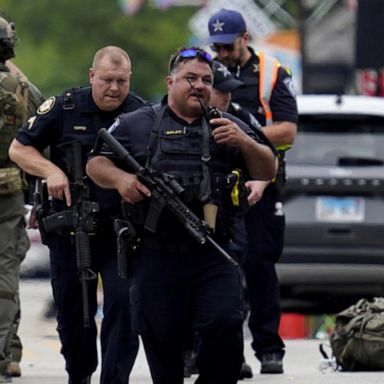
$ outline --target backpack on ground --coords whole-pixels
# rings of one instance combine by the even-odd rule
[[[342,370],[347,371],[377,371],[384,370],[384,298],[379,297],[371,300],[361,299],[355,304],[349,307],[336,315],[335,323],[335,327],[330,336],[330,342],[333,354]]]

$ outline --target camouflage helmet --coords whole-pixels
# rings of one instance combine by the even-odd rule
[[[2,17],[0,17],[0,60],[5,61],[11,58],[15,57],[14,51],[14,47],[16,39],[16,34],[14,28],[14,24],[8,21]]]

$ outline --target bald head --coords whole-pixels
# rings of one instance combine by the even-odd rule
[[[131,63],[130,58],[126,51],[118,47],[114,46],[107,46],[100,49],[95,53],[94,58],[92,64],[92,68],[96,68],[102,62],[104,58],[108,58],[108,59],[112,64],[119,65],[125,62],[127,64],[131,67]]]
[[[92,67],[89,72],[89,77],[92,88],[92,95],[96,104],[101,110],[110,111],[117,109],[123,103],[129,92],[131,73],[131,62],[128,54],[120,48],[115,46],[107,46],[97,51],[93,60]]]

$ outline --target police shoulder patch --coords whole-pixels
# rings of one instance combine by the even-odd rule
[[[292,97],[296,98],[296,93],[292,78],[290,77],[288,77],[283,80],[283,81],[285,85]]]
[[[56,99],[53,95],[52,97],[51,97],[43,102],[39,107],[37,111],[37,114],[42,115],[48,113],[53,107],[55,103]]]
[[[27,120],[28,124],[28,130],[32,129],[34,123],[36,119],[36,116],[32,116],[34,117],[31,117]]]

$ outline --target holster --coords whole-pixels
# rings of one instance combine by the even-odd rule
[[[39,230],[42,244],[47,245],[47,240],[48,234],[46,230],[43,221],[43,217],[44,219],[45,215],[41,206],[36,209],[36,218],[38,225]]]
[[[52,213],[50,202],[48,198],[48,194],[46,182],[43,182],[39,177],[35,181],[35,189],[33,197],[34,201],[33,208],[31,214],[35,215],[39,230],[41,238],[42,243],[47,246],[48,231],[44,224],[44,219]]]
[[[285,185],[287,180],[286,171],[285,151],[278,150],[278,168],[276,176],[274,181],[280,198],[282,197],[284,190]]]
[[[226,176],[225,181],[225,187],[229,189],[231,194],[231,199],[233,207],[242,213],[246,213],[250,207],[248,201],[249,190],[245,185],[245,179],[243,174],[241,170],[235,169],[230,174]]]
[[[118,274],[120,278],[126,279],[128,278],[132,269],[131,267],[132,265],[133,257],[138,248],[140,244],[140,240],[133,225],[131,221],[119,219],[114,219],[114,229],[116,234],[117,240],[117,252]]]

